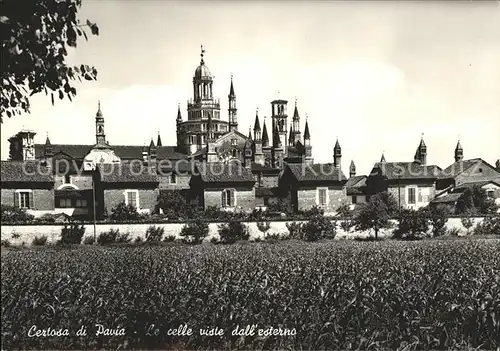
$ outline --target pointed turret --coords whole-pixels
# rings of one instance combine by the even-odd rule
[[[261,129],[258,115],[258,111],[257,109],[254,125],[254,134],[255,140],[260,141],[261,139]]]
[[[160,137],[160,132],[158,131],[157,141],[157,145],[158,147],[162,146],[161,135]]]
[[[235,97],[235,95],[233,83],[233,77],[231,74],[230,90],[229,97]]]
[[[309,129],[308,122],[306,119],[306,122],[304,134],[304,144],[306,145],[310,143],[310,134]]]
[[[420,165],[421,161],[421,156],[419,152],[420,148],[418,147],[415,153],[414,157],[414,161],[415,163],[419,163]]]
[[[293,125],[292,123],[290,130],[290,134],[294,134],[289,138],[294,141],[291,144],[295,145],[297,142],[301,140],[300,123],[300,117],[298,112],[297,103],[297,99],[295,99],[295,105],[294,112],[292,120]]]
[[[307,114],[306,117],[306,121],[304,133],[304,139],[305,155],[304,159],[305,163],[313,163],[312,152],[312,147],[310,141],[310,135]]]
[[[290,123],[290,130],[288,142],[289,146],[293,146],[294,144],[294,136],[293,125],[294,124]]]
[[[264,147],[269,146],[269,139],[266,124],[264,119],[263,127],[262,138],[262,143]]]
[[[49,158],[53,156],[53,148],[49,138],[48,133],[47,135],[44,147],[44,154],[46,158]]]
[[[349,170],[350,177],[354,177],[356,174],[356,167],[353,160],[351,160],[351,162]]]
[[[463,160],[463,149],[460,143],[460,141],[458,141],[455,149],[454,156],[455,162],[459,162]]]
[[[248,140],[253,140],[252,136],[252,132],[251,127],[249,127]]]
[[[279,130],[277,126],[276,126],[274,130],[273,137],[273,146],[276,148],[281,148],[283,147],[280,136]]]
[[[233,84],[233,75],[231,74],[230,92],[228,96],[229,104],[228,114],[229,118],[229,131],[237,130],[238,124],[237,118],[236,97]]]
[[[386,161],[384,153],[383,152],[380,160],[381,163],[385,163]]]
[[[182,117],[180,108],[180,104],[178,104],[178,109],[176,121],[177,125],[181,123],[182,121]]]
[[[496,163],[495,163],[497,171],[500,172],[500,159],[497,159]]]
[[[422,135],[420,143],[418,148],[417,151],[418,157],[419,155],[420,162],[422,165],[426,165],[427,149]]]
[[[104,119],[103,114],[101,108],[100,101],[98,101],[98,109],[96,113],[95,121],[96,127],[96,144],[103,145],[107,144],[106,143],[105,133],[104,126]]]
[[[338,138],[337,139],[334,148],[334,157],[333,155],[334,166],[338,168],[341,168],[341,158],[342,154],[341,151],[341,147]]]

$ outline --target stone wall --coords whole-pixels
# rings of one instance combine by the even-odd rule
[[[1,240],[7,240],[14,245],[30,245],[35,237],[44,235],[47,236],[49,243],[54,243],[60,239],[61,229],[64,225],[6,225],[1,227]],[[165,229],[164,237],[171,236],[180,237],[179,234],[184,224],[180,223],[160,223],[156,224],[96,224],[96,235],[114,229],[119,229],[121,233],[129,233],[129,237],[133,240],[137,237],[145,238],[145,233],[149,226],[154,225],[162,227]],[[368,231],[362,232],[353,232],[345,233],[338,224],[336,239],[353,239],[358,237],[363,238],[374,235]],[[291,222],[282,221],[270,222],[271,226],[267,234],[276,234],[287,235],[288,231],[286,224]],[[446,226],[448,229],[457,228],[460,230],[460,235],[466,235],[466,229],[462,226],[460,218],[449,218]],[[255,222],[246,223],[248,226],[251,240],[257,237],[263,238],[264,234],[259,230]],[[209,223],[209,235],[206,239],[207,242],[213,237],[218,237],[218,223]],[[85,237],[94,235],[94,228],[92,224],[87,224],[86,227]],[[392,230],[385,229],[379,233],[379,237],[386,237],[392,235]],[[472,219],[475,225],[483,221],[483,217],[477,217]]]
[[[297,196],[298,210],[303,211],[310,210],[312,207],[317,205],[317,189],[323,187],[304,187],[297,190]],[[347,201],[346,192],[346,188],[340,185],[338,186],[328,186],[328,201],[327,205],[324,209],[326,213],[335,212],[337,208]]]
[[[30,189],[33,193],[33,206],[32,210],[36,210],[47,211],[54,210],[54,189]],[[1,188],[1,205],[7,205],[14,206],[14,196],[17,189]]]
[[[104,202],[107,210],[110,215],[114,207],[121,203],[125,201],[125,190],[138,190],[139,196],[139,210],[147,210],[150,212],[152,212],[156,206],[159,193],[159,189],[104,189]]]
[[[238,187],[230,189],[235,189],[235,196],[236,206],[241,209],[245,211],[252,211],[255,207],[256,203],[255,198],[255,189],[251,187]],[[212,206],[222,207],[222,191],[226,188],[211,188],[204,190],[204,198],[205,208]]]

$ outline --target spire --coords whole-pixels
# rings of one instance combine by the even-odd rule
[[[269,146],[269,139],[266,125],[265,118],[264,116],[263,127],[262,138],[262,142],[263,146]]]
[[[380,161],[381,163],[385,163],[386,161],[385,156],[383,151]]]
[[[162,146],[161,138],[160,133],[160,131],[158,131],[157,144],[158,147]]]
[[[233,83],[233,75],[231,72],[231,76],[230,91],[229,96],[232,97],[236,96],[235,95]]]
[[[421,140],[419,145],[417,149],[416,155],[422,165],[426,165],[426,163],[427,149],[423,138],[423,134],[422,132]]]
[[[463,160],[463,149],[460,143],[460,140],[458,140],[455,150],[454,156],[455,160],[455,162],[459,162]]]
[[[421,139],[419,147],[426,147],[423,137],[424,133],[421,134]]]
[[[48,158],[53,156],[53,148],[50,141],[48,134],[48,132],[46,138],[46,139],[44,147],[44,156]]]
[[[180,104],[179,102],[178,107],[178,108],[177,116],[176,121],[178,125],[181,121],[182,123],[182,117],[180,108]]]
[[[341,168],[341,156],[342,158],[341,148],[337,137],[333,152],[333,156],[334,166],[338,168]]]
[[[351,160],[350,169],[350,177],[354,177],[356,174],[356,167],[353,160]]]
[[[340,146],[338,138],[337,137],[336,142],[334,147],[334,151],[341,151],[341,146]]]
[[[201,45],[201,55],[200,53],[201,58],[200,65],[204,65],[204,60],[203,56],[204,58],[205,48],[204,50],[203,45]]]
[[[283,146],[281,142],[281,137],[280,139],[279,131],[277,126],[275,126],[274,131],[274,147],[277,148],[282,148]]]
[[[497,169],[497,171],[499,171],[500,173],[500,159],[497,159],[496,163],[495,164],[495,165]]]
[[[98,109],[96,113],[96,117],[103,117],[103,115],[101,110],[100,99],[98,102]]]
[[[293,117],[293,120],[299,120],[300,118],[298,111],[297,104],[297,99],[295,96],[295,105]]]
[[[153,139],[152,137],[151,139],[149,147],[152,148],[156,147],[155,146]]]
[[[45,144],[45,146],[50,146],[51,144],[48,134],[47,132],[47,134]]]
[[[294,137],[293,128],[293,124],[291,121],[290,126],[289,140],[288,141],[289,145],[293,146],[294,144]]]
[[[252,140],[252,135],[251,126],[249,126],[249,130],[248,139],[251,140]]]
[[[310,134],[308,125],[308,121],[306,117],[306,121],[304,135],[304,140],[310,140]]]
[[[415,153],[414,158],[414,162],[419,163],[421,163],[421,156],[419,150],[421,149],[418,147]]]
[[[261,131],[261,130],[258,114],[258,107],[257,107],[255,120],[254,127],[254,132],[257,131]]]

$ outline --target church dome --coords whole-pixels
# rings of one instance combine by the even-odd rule
[[[203,63],[196,68],[195,73],[195,78],[203,78],[208,77],[212,78],[211,73],[207,66]]]

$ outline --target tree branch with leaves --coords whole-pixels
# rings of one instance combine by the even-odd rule
[[[77,80],[97,80],[97,71],[95,67],[84,64],[71,66],[66,63],[69,48],[76,48],[78,38],[82,36],[88,41],[86,30],[90,30],[91,35],[99,35],[99,29],[96,24],[88,20],[82,22],[76,17],[81,4],[81,0],[0,0],[0,26],[2,31],[1,70],[2,84],[0,114],[0,123],[6,114],[10,118],[17,114],[30,113],[30,96],[43,91],[50,96],[53,105],[56,95],[60,99],[66,97],[71,100],[77,94],[73,83]]]

